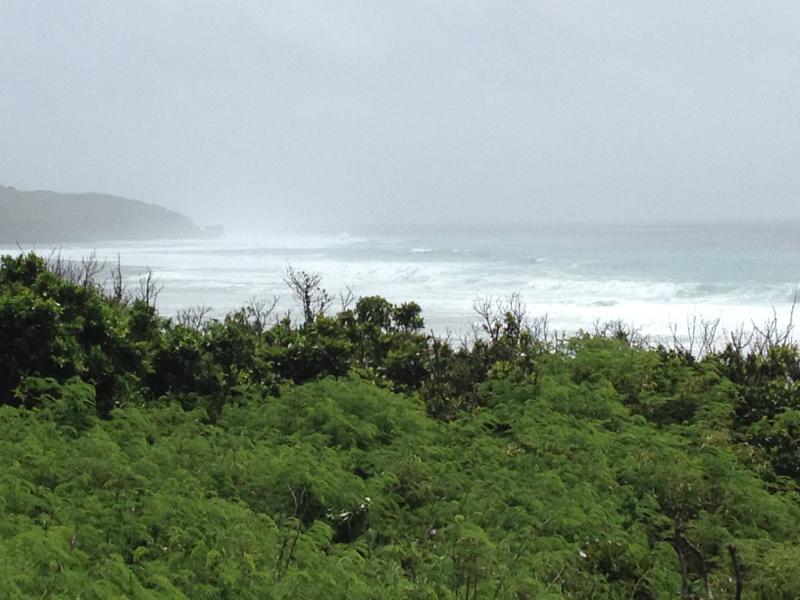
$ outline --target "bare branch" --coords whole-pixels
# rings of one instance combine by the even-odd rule
[[[119,253],[117,256],[116,264],[111,267],[109,276],[110,282],[110,288],[107,292],[108,297],[112,300],[120,304],[126,304],[130,298],[130,294],[126,288],[124,282],[120,258]],[[108,287],[108,280],[105,287]]]
[[[290,264],[286,270],[284,280],[302,309],[306,325],[311,324],[318,315],[324,315],[331,305],[334,299],[321,285],[321,275],[294,269]]]
[[[157,298],[163,289],[163,286],[159,285],[159,281],[154,275],[151,269],[148,269],[146,273],[140,276],[139,281],[139,289],[137,299],[141,300],[146,306],[154,308]]]
[[[340,309],[342,312],[346,311],[355,303],[356,297],[351,287],[346,285],[345,291],[339,293]]]
[[[202,329],[204,322],[213,309],[210,306],[198,305],[179,310],[176,316],[176,322],[180,325],[196,330]]]
[[[473,311],[480,317],[479,326],[493,343],[498,341],[502,328],[502,322],[499,316],[498,303],[490,296],[483,298],[476,298],[473,302]]]
[[[61,248],[51,250],[48,257],[44,259],[46,266],[50,272],[68,282],[78,286],[86,288],[92,286],[97,286],[96,276],[105,269],[105,262],[98,259],[94,249],[88,256],[80,258],[80,261],[69,260],[62,257]]]
[[[528,329],[534,341],[541,343],[546,348],[550,347],[552,334],[549,327],[549,317],[546,313],[529,321]]]
[[[243,313],[246,319],[259,334],[267,328],[267,321],[272,314],[279,303],[280,297],[276,295],[269,299],[252,297],[243,308]]]

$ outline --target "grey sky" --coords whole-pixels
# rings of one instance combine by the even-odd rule
[[[183,211],[201,223],[296,228],[304,222],[346,229],[353,222],[685,219],[800,217],[800,3],[796,2],[436,2],[221,2],[1,0],[0,11],[0,183],[20,188],[107,192],[154,202]]]

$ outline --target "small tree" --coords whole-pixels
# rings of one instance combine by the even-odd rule
[[[154,275],[151,269],[148,268],[145,274],[140,275],[139,282],[139,289],[137,297],[144,305],[151,308],[155,308],[157,298],[163,289],[158,280]]]
[[[284,280],[303,311],[305,325],[311,324],[317,315],[324,315],[335,299],[321,285],[321,275],[294,269],[290,264],[286,270]]]

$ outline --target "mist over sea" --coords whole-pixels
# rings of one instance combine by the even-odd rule
[[[118,255],[130,287],[136,287],[139,273],[150,267],[163,286],[157,308],[167,316],[189,306],[209,306],[218,317],[256,297],[281,296],[280,310],[294,308],[283,278],[287,265],[322,274],[324,286],[334,294],[349,285],[356,295],[381,295],[395,302],[414,300],[422,306],[427,328],[439,333],[465,332],[476,319],[472,307],[475,298],[519,293],[531,317],[547,314],[552,327],[569,332],[591,328],[595,322],[620,319],[654,338],[670,337],[670,322],[684,329],[688,317],[720,318],[725,328],[764,322],[776,313],[781,324],[787,323],[795,292],[800,284],[800,223],[746,223],[616,225],[574,224],[495,227],[413,227],[313,235],[270,234],[216,240],[78,244],[60,246],[62,257],[77,260],[95,251],[99,259],[113,263]],[[17,247],[4,247],[2,253],[18,253]],[[38,252],[48,254],[52,247],[39,247]]]

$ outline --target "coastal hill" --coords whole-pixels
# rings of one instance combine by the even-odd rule
[[[11,187],[0,186],[0,243],[40,243],[91,242],[117,240],[182,239],[215,237],[221,233],[220,228],[200,228],[184,215],[162,207],[144,202],[111,195],[92,193],[71,194],[46,191],[21,191]]]

